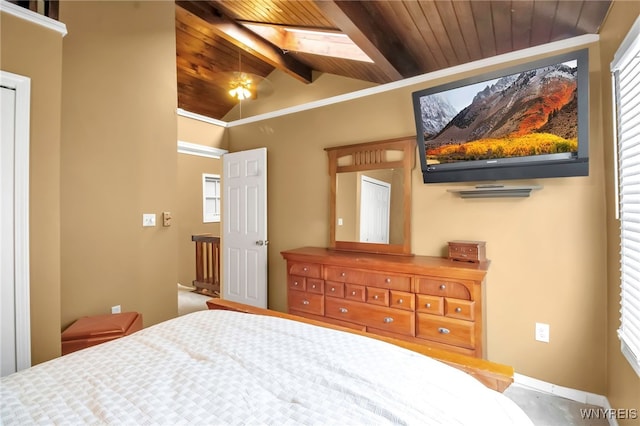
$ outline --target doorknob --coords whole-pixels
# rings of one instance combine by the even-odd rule
[[[269,243],[269,241],[267,240],[258,240],[257,242],[256,240],[256,245],[262,246],[263,245],[268,245]]]

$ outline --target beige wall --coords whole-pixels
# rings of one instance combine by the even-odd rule
[[[178,140],[210,147],[224,149],[228,149],[228,136],[225,127],[194,119],[182,116],[177,116],[177,126]]]
[[[600,116],[598,47],[593,45],[591,66],[592,82],[591,158],[590,177],[585,177],[532,181],[545,187],[526,199],[495,199],[463,200],[445,190],[453,185],[424,185],[418,167],[413,172],[412,245],[414,254],[442,256],[449,240],[466,239],[487,241],[488,255],[492,262],[487,282],[487,354],[489,359],[514,366],[518,373],[561,385],[601,394],[606,390],[605,364],[606,314],[606,268],[603,154],[603,141]],[[326,246],[329,239],[329,184],[325,147],[387,139],[415,134],[410,92],[428,86],[423,84],[286,116],[230,128],[230,147],[232,151],[266,146],[268,151],[269,280],[269,307],[279,310],[286,310],[285,264],[279,253],[283,250],[307,245]],[[550,323],[551,340],[548,344],[534,341],[535,322]],[[451,76],[450,81],[465,76]]]
[[[177,121],[176,116],[177,98],[175,56],[174,3],[161,1],[75,2],[60,2],[60,20],[66,24],[69,32],[64,41],[61,168],[62,256],[61,320],[63,328],[82,315],[109,314],[111,306],[121,305],[123,311],[141,311],[145,327],[177,315],[176,287],[177,275],[178,230],[176,226],[162,228],[160,216],[163,211],[175,211],[177,207]],[[156,213],[157,227],[142,228],[142,213]]]
[[[640,379],[632,369],[620,351],[620,343],[616,332],[620,324],[619,306],[620,302],[619,239],[619,223],[616,219],[614,209],[615,203],[613,189],[615,185],[614,176],[613,145],[610,141],[613,133],[613,122],[611,114],[603,114],[603,133],[607,142],[605,146],[605,165],[607,229],[607,242],[608,282],[606,299],[607,307],[607,338],[606,342],[607,354],[607,387],[606,394],[612,407],[617,408],[633,408],[640,409]],[[635,20],[640,14],[640,2],[622,2],[616,1],[613,6],[601,31],[601,67],[603,71],[600,82],[602,93],[602,105],[604,112],[612,109],[611,83],[610,74],[604,71],[609,69],[613,56]],[[619,420],[619,424],[639,424],[628,420]]]
[[[63,35],[4,13],[0,13],[0,66],[2,70],[31,78],[30,141],[30,198],[29,202],[30,250],[31,343],[32,363],[36,364],[60,355],[60,160],[60,136],[62,60]]]

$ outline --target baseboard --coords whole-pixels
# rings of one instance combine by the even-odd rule
[[[537,379],[525,376],[514,372],[514,384],[526,388],[560,397],[582,403],[597,406],[607,410],[612,408],[606,396],[579,390],[565,387],[557,385]],[[618,426],[617,420],[611,416],[608,419],[610,426]]]
[[[191,286],[186,286],[180,283],[177,283],[178,290],[187,290],[192,291],[196,289],[195,287]]]

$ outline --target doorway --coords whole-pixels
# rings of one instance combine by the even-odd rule
[[[0,343],[0,363],[2,376],[30,367],[31,363],[30,324],[29,245],[29,144],[30,78],[6,72],[0,71],[2,128],[0,154],[0,183],[2,202],[0,212],[0,237],[1,285],[0,319],[2,323]]]

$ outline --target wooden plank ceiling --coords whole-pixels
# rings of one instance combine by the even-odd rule
[[[229,95],[221,77],[226,73],[240,70],[265,77],[276,68],[303,82],[312,82],[312,71],[334,74],[381,84],[513,51],[581,35],[597,33],[610,7],[611,0],[416,0],[366,1],[216,0],[212,1],[176,1],[176,43],[178,106],[185,110],[220,120],[238,102]],[[242,26],[247,23],[343,32],[372,59],[372,63],[283,50]]]

